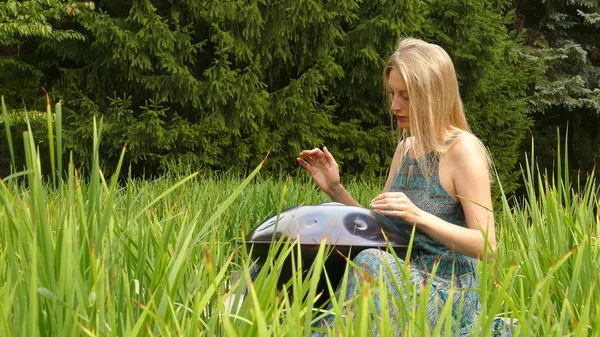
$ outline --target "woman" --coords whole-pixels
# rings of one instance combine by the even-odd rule
[[[454,67],[448,54],[439,46],[415,39],[406,38],[399,41],[396,50],[388,60],[384,70],[384,83],[387,90],[391,110],[403,132],[395,152],[383,192],[371,200],[369,207],[397,222],[398,226],[409,233],[416,227],[414,243],[419,249],[410,258],[410,277],[413,284],[423,284],[431,282],[433,287],[427,302],[428,319],[434,328],[452,286],[456,289],[452,301],[454,321],[460,316],[459,323],[452,325],[452,335],[469,335],[480,307],[477,289],[479,284],[475,270],[476,259],[489,259],[496,245],[490,186],[490,161],[484,146],[471,132],[465,118]],[[361,206],[341,185],[337,163],[327,148],[301,151],[298,161],[311,175],[316,184],[334,201],[349,205]],[[366,275],[377,281],[381,276],[385,281],[400,280],[404,261],[395,259],[388,253],[375,249],[368,249],[358,254],[354,261],[361,271],[354,270],[349,276],[347,296],[351,296]],[[388,291],[399,301],[413,301],[402,287],[387,284]],[[397,308],[389,306],[390,318],[401,323]],[[378,311],[381,303],[377,290],[374,297]],[[439,262],[434,276],[430,273]],[[489,256],[483,256],[485,250]]]

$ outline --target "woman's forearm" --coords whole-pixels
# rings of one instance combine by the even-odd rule
[[[496,246],[496,242],[494,237],[490,237],[485,231],[486,226],[481,226],[483,230],[465,227],[450,223],[435,216],[429,213],[424,212],[417,226],[430,236],[454,251],[475,258],[482,259],[485,245],[489,244],[487,251],[487,260],[491,258]]]
[[[331,199],[332,201],[341,203],[348,206],[357,206],[361,207],[361,206],[340,183],[339,185],[332,189],[326,193]]]

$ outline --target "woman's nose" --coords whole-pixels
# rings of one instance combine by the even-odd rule
[[[400,104],[401,98],[398,96],[400,95],[395,95],[392,100],[391,105],[391,110],[395,112],[401,110],[401,102]]]

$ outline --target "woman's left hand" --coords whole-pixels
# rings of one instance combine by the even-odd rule
[[[370,206],[374,211],[387,216],[395,216],[400,218],[409,224],[414,225],[418,225],[420,222],[424,212],[412,203],[412,202],[403,192],[387,192],[380,194],[370,201]]]

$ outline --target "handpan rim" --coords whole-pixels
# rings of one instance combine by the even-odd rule
[[[410,239],[408,234],[400,229],[399,225],[388,218],[367,208],[355,206],[348,206],[337,203],[327,203],[316,205],[302,205],[288,209],[271,217],[255,228],[245,237],[245,244],[260,244],[271,245],[281,240],[298,243],[302,246],[319,246],[324,239],[324,244],[328,246],[351,247],[381,247],[408,248]]]
[[[382,245],[366,244],[362,243],[358,244],[348,244],[344,243],[342,244],[338,244],[330,242],[326,242],[322,243],[326,246],[347,247],[356,247],[375,248],[382,247],[403,248],[408,248],[409,244],[403,244],[391,243]],[[277,244],[270,241],[259,241],[261,240],[254,241],[250,240],[246,240],[245,243],[255,245],[269,245]],[[319,247],[321,243],[320,242],[312,243],[300,242],[296,242],[299,240],[291,240],[290,244],[298,244],[301,246],[312,246]],[[285,244],[285,240],[282,242]]]

